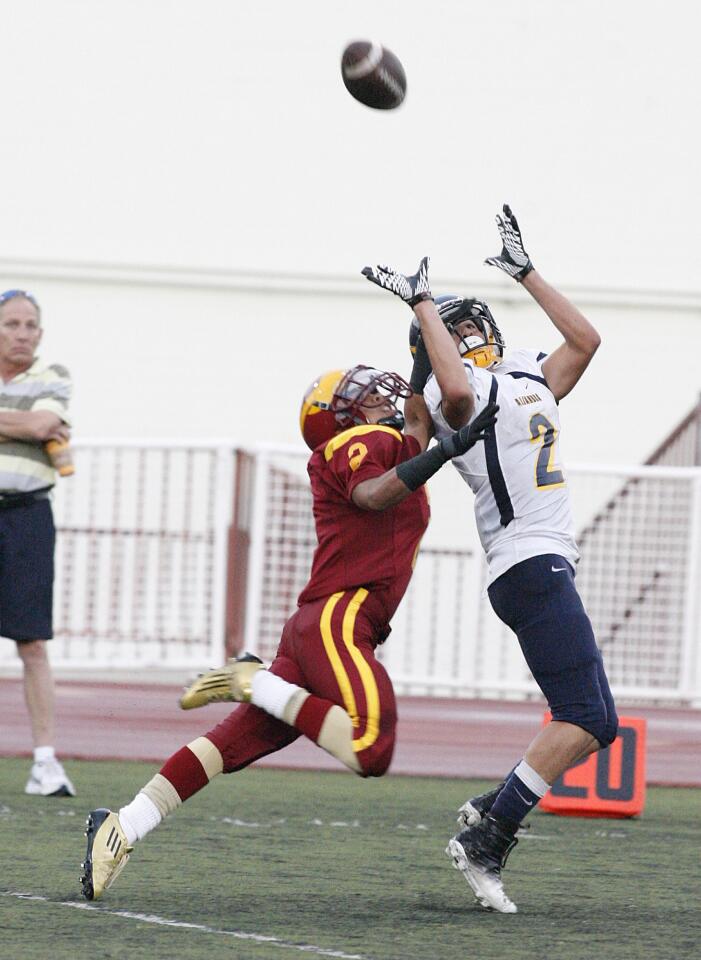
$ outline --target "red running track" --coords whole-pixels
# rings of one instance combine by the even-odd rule
[[[181,686],[111,684],[80,681],[62,681],[57,684],[57,751],[63,758],[146,760],[158,765],[180,747],[206,731],[230,711],[229,705],[214,705],[201,710],[183,712],[177,706]],[[413,698],[400,698],[398,739],[391,771],[396,774],[446,776],[465,778],[499,779],[513,766],[540,725],[544,709],[541,703]],[[648,782],[652,784],[701,786],[701,711],[638,706],[620,710],[623,715],[646,717],[648,724]],[[30,752],[29,728],[20,679],[0,679],[1,726],[0,731],[0,756],[29,756]],[[260,765],[298,769],[340,769],[337,762],[304,738],[277,754],[259,761]]]

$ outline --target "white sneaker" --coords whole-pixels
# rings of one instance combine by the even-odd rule
[[[35,762],[32,767],[29,779],[25,787],[25,793],[31,795],[64,797],[76,795],[76,791],[71,781],[66,774],[62,765],[56,758]]]

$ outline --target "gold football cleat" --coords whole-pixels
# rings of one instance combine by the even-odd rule
[[[83,896],[88,900],[98,899],[111,885],[127,864],[132,848],[128,845],[126,836],[122,828],[117,815],[108,809],[101,808],[91,812],[88,817],[86,836],[88,840],[86,858],[82,866],[85,872],[80,878]]]
[[[193,709],[212,703],[229,701],[245,703],[250,702],[252,693],[252,678],[258,670],[265,669],[261,660],[253,654],[245,653],[241,657],[229,659],[224,667],[202,674],[186,689],[179,702],[182,709]]]

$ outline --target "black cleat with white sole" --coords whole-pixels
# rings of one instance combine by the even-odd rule
[[[453,861],[454,867],[462,872],[473,891],[477,900],[483,907],[503,913],[517,913],[517,907],[505,893],[501,876],[501,870],[517,841],[515,833],[506,822],[486,814],[477,825],[469,827],[450,840],[445,852]]]
[[[489,813],[500,792],[505,785],[504,780],[493,789],[469,799],[458,809],[458,824],[464,827],[476,826],[485,815]]]

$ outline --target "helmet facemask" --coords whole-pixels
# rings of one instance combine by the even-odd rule
[[[398,399],[408,399],[412,394],[410,386],[396,373],[381,371],[371,367],[358,365],[347,372],[335,391],[331,404],[340,430],[347,429],[355,425],[368,423],[367,414],[361,407],[372,394],[376,393],[387,399],[395,408],[395,413],[374,422],[402,431],[405,424],[403,413],[397,408]]]
[[[398,400],[410,397],[412,393],[410,386],[397,374],[384,372],[370,367],[359,365],[347,371],[340,370],[330,371],[318,377],[305,392],[300,413],[300,428],[305,441],[312,451],[321,444],[327,442],[335,435],[358,424],[365,424],[369,422],[362,404],[374,393],[378,393],[384,398],[388,399],[395,409],[393,414],[382,418],[377,422],[401,431],[404,427],[404,416],[396,407]]]
[[[448,330],[457,338],[457,345],[461,356],[469,359],[479,367],[488,367],[502,359],[506,344],[487,304],[479,300],[468,298],[446,298],[436,305],[440,316]],[[470,319],[482,335],[472,334],[461,336],[457,329],[460,323]]]

